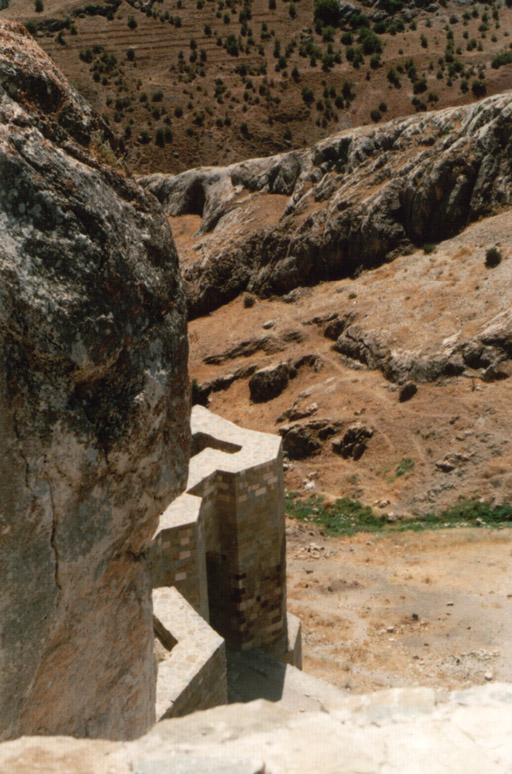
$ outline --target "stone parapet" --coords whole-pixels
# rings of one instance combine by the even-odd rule
[[[209,617],[204,542],[200,528],[202,504],[201,498],[188,494],[184,494],[172,503],[161,517],[151,550],[152,582],[154,588],[174,586],[188,601],[192,606],[207,621]]]
[[[153,600],[155,632],[167,654],[159,663],[156,696],[156,714],[157,720],[181,716],[200,709],[207,709],[227,702],[227,687],[225,646],[223,638],[213,630],[175,588],[153,590]]]
[[[300,626],[295,627],[292,648],[288,641],[286,606],[286,571],[282,450],[280,437],[239,427],[196,405],[192,411],[192,437],[195,454],[190,462],[187,492],[172,503],[162,516],[151,550],[151,561],[154,587],[175,586],[195,609],[224,637],[228,646],[236,650],[259,648],[298,665],[300,661]]]

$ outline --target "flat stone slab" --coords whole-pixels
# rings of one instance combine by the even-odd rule
[[[228,702],[233,703],[238,702],[245,703],[259,699],[277,702],[284,708],[293,712],[307,712],[324,710],[326,706],[342,701],[348,694],[328,683],[280,661],[258,650],[241,652],[227,652],[228,680]]]
[[[463,691],[438,694],[427,688],[393,689],[372,694],[342,697],[325,703],[322,711],[295,712],[277,702],[259,701],[224,706],[159,723],[144,737],[128,743],[44,737],[23,738],[0,745],[0,771],[17,774],[43,770],[45,774],[200,774],[302,774],[431,774],[510,774],[512,770],[512,684],[488,684]]]
[[[168,758],[160,760],[142,761],[136,763],[134,774],[265,774],[265,764],[261,761],[229,757],[200,757],[192,755],[174,755]]]

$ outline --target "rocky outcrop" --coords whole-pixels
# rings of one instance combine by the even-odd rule
[[[1,577],[0,724],[2,737],[47,733],[126,738],[142,734],[154,719],[155,678],[150,589],[145,554],[159,514],[185,485],[188,460],[188,426],[187,347],[184,303],[173,240],[164,215],[155,200],[123,173],[103,164],[104,159],[115,159],[108,130],[20,25],[4,23],[0,24],[0,216],[2,243],[0,258],[0,346],[3,366],[0,381],[0,533]]]
[[[495,381],[508,378],[511,374],[509,361],[512,357],[512,315],[508,310],[499,314],[484,326],[480,332],[471,339],[461,340],[450,340],[436,352],[427,355],[423,352],[395,350],[386,345],[379,334],[365,329],[357,322],[344,326],[342,332],[334,345],[344,364],[356,368],[366,367],[370,369],[379,369],[388,380],[402,384],[405,392],[404,397],[400,391],[399,400],[404,401],[413,396],[416,391],[415,385],[403,384],[406,380],[411,379],[421,382],[433,382],[442,377],[456,376],[463,374],[480,377],[485,381]]]
[[[282,393],[287,386],[290,378],[290,371],[287,363],[281,362],[274,366],[270,366],[260,369],[253,374],[249,381],[249,389],[252,402],[265,402],[273,399]]]
[[[352,458],[356,460],[360,459],[367,447],[368,441],[373,435],[374,430],[360,423],[356,423],[347,429],[342,438],[337,439],[333,441],[332,446],[333,451],[341,456],[345,459]]]
[[[311,148],[262,159],[255,159],[225,168],[201,168],[177,176],[153,175],[142,179],[142,183],[158,197],[169,215],[196,213],[202,217],[196,245],[201,258],[184,263],[191,316],[203,315],[247,290],[264,296],[286,293],[299,286],[350,275],[360,269],[374,267],[418,245],[440,241],[456,234],[471,222],[511,203],[512,101],[510,92],[464,107],[451,108],[392,121],[379,127],[363,127],[337,134]],[[271,223],[248,228],[249,214],[258,197],[271,196]]]
[[[297,422],[288,424],[280,427],[279,432],[283,439],[283,448],[285,453],[288,458],[293,460],[306,458],[319,451],[326,440],[337,433],[341,428],[343,423],[338,421],[332,421],[328,419],[313,419],[303,423]]]
[[[512,687],[507,684],[489,684],[455,692],[436,692],[429,688],[396,688],[372,694],[338,698],[328,694],[321,695],[322,711],[310,711],[302,701],[297,701],[293,710],[283,707],[281,702],[260,701],[217,708],[160,723],[144,738],[125,744],[95,740],[25,738],[2,745],[0,752],[5,769],[10,774],[23,774],[44,766],[45,774],[152,774],[157,771],[189,774],[296,774],[315,771],[319,774],[354,774],[358,772],[414,774],[426,770],[434,774],[481,774],[502,774],[509,771],[512,761],[510,738],[512,731]],[[307,692],[315,695],[315,685]]]

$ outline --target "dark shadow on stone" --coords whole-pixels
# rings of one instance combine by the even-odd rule
[[[210,448],[232,454],[239,452],[242,448],[242,446],[220,439],[218,439],[206,433],[198,432],[193,435],[192,440],[191,456],[195,456],[205,449]]]
[[[276,703],[282,698],[286,671],[286,665],[277,659],[257,649],[237,653],[227,649],[228,703],[245,703],[262,698]]]

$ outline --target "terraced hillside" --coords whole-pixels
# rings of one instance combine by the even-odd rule
[[[87,4],[65,0],[11,0],[0,16],[25,21],[45,49],[92,104],[103,114],[120,138],[129,166],[139,172],[175,172],[202,164],[225,164],[238,159],[308,145],[341,129],[447,105],[462,104],[511,87],[512,8],[502,3],[421,2],[390,0],[342,5],[333,15],[330,0],[261,0],[165,0],[131,4],[124,0]]]

